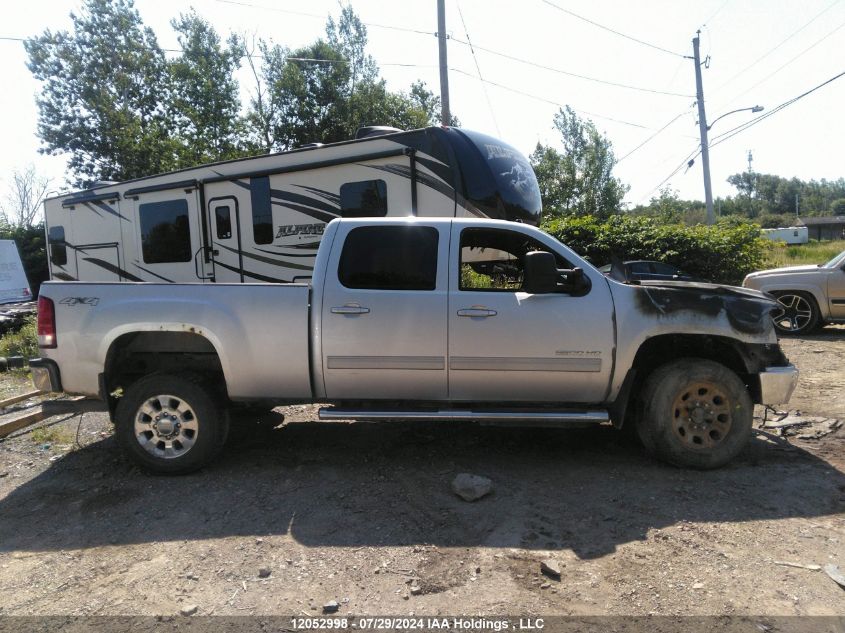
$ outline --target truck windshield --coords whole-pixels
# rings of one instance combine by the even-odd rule
[[[830,269],[839,267],[845,264],[845,250],[836,256],[825,264],[824,263],[821,267]]]
[[[463,129],[451,128],[449,132],[455,132],[452,144],[462,173],[466,199],[490,218],[524,222],[533,225],[539,224],[542,208],[539,188],[533,169],[525,156],[514,148],[493,137]]]

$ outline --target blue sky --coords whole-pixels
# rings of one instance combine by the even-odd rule
[[[614,172],[632,188],[626,199],[632,206],[653,196],[655,189],[698,145],[693,61],[688,60],[696,30],[701,30],[702,55],[711,58],[703,73],[708,122],[733,109],[763,104],[766,112],[845,70],[845,2],[827,0],[641,0],[636,2],[544,0],[446,0],[452,109],[464,126],[502,138],[528,155],[537,143],[559,143],[551,121],[560,104],[567,104],[594,121],[612,142],[620,159],[665,126],[664,130],[621,161]],[[808,179],[845,177],[845,76],[711,149],[714,196],[733,195],[727,176],[748,168],[747,153],[752,150],[754,171]],[[222,33],[230,31],[267,38],[295,48],[323,35],[326,15],[340,13],[336,0],[285,1],[259,0],[135,0],[143,19],[155,30],[163,47],[178,47],[168,21],[192,6]],[[435,91],[439,89],[436,31],[436,0],[352,0],[353,8],[369,26],[370,50],[392,90],[405,88],[421,78]],[[32,163],[60,189],[65,176],[65,159],[37,154],[35,96],[40,88],[26,70],[23,47],[19,42],[1,41],[0,80],[5,88],[0,97],[0,196],[12,170]],[[5,6],[0,36],[25,36],[69,26],[68,14],[81,3],[52,0],[31,0]],[[682,169],[667,182],[685,198],[704,199],[700,159],[689,170]],[[715,122],[711,135],[722,134],[757,115],[742,111]],[[247,72],[239,73],[245,97],[252,88]],[[476,46],[474,57],[466,41]]]

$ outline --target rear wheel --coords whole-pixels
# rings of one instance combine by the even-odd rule
[[[814,298],[806,292],[795,291],[773,293],[777,299],[780,309],[772,316],[774,325],[778,333],[788,335],[797,335],[811,332],[819,323],[819,310]]]
[[[214,391],[199,378],[187,375],[154,374],[141,379],[129,387],[117,405],[115,416],[117,440],[129,457],[145,470],[160,474],[182,474],[194,471],[208,464],[219,452],[225,441],[228,430],[228,419],[221,405],[214,396]]]
[[[661,459],[677,466],[704,469],[719,468],[740,453],[749,440],[752,426],[753,404],[743,383],[736,374],[723,365],[709,360],[694,358],[684,358],[665,364],[654,371],[645,382],[643,393],[643,411],[637,427],[638,433],[647,450]]]

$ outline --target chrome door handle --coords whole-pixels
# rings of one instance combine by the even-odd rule
[[[336,314],[347,314],[351,315],[362,314],[366,314],[370,312],[369,308],[358,306],[350,306],[346,306],[334,307],[331,308],[331,313]]]
[[[463,317],[489,317],[498,315],[496,310],[481,308],[468,308],[466,309],[461,309],[457,311],[457,315]]]

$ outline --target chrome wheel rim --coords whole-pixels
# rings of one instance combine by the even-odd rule
[[[733,422],[731,402],[723,388],[717,384],[709,381],[698,381],[687,386],[679,391],[673,405],[673,432],[685,447],[697,450],[711,449],[721,443],[728,436]]]
[[[813,312],[812,307],[807,299],[800,295],[790,294],[784,294],[777,298],[780,308],[772,317],[775,325],[778,329],[788,332],[798,332],[805,328],[811,321]]]
[[[147,452],[158,458],[171,459],[181,457],[193,447],[198,435],[198,419],[192,407],[183,399],[177,396],[166,394],[149,397],[139,408],[135,416],[134,429],[136,440]]]

